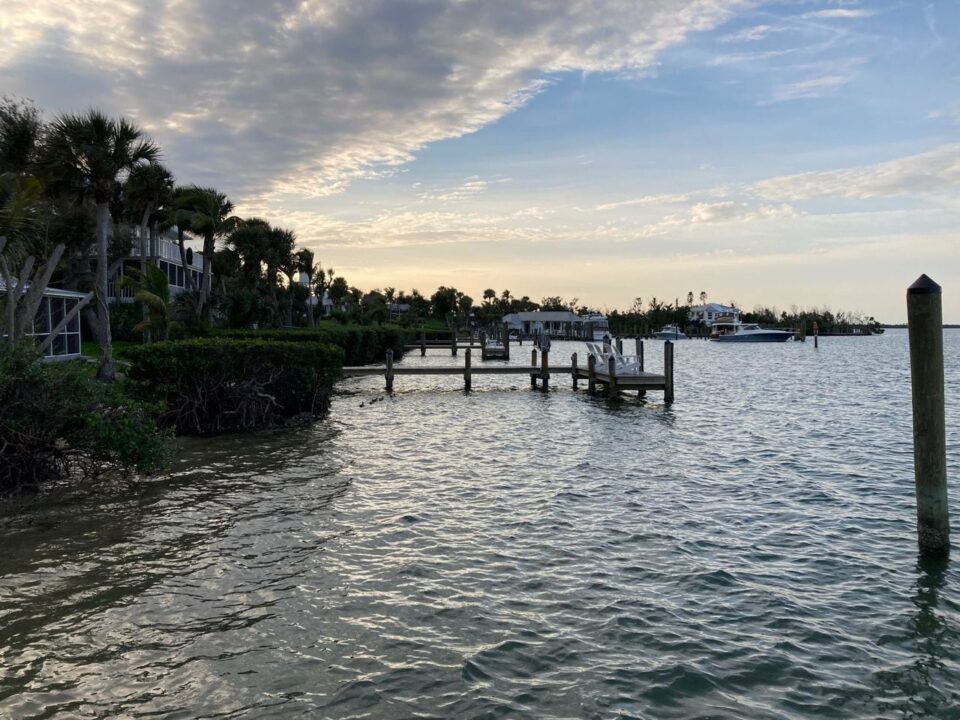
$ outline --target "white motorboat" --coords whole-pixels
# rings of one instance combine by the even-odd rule
[[[756,324],[744,324],[737,322],[731,323],[714,323],[711,339],[720,342],[785,342],[794,339],[794,332],[771,329],[765,329]]]
[[[689,339],[687,335],[679,329],[677,325],[668,325],[663,327],[660,331],[654,334],[654,337],[658,339],[669,340]]]

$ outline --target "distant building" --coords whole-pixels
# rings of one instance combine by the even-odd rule
[[[740,312],[737,308],[716,303],[709,303],[691,308],[687,318],[692,322],[702,322],[705,326],[710,327],[717,322],[722,322],[727,323],[740,321]]]
[[[35,339],[38,344],[45,340],[51,331],[56,328],[68,313],[86,296],[82,293],[48,287],[44,293],[33,323],[32,331],[26,334]],[[55,360],[71,359],[81,356],[81,325],[79,312],[72,319],[44,353],[44,359]],[[0,293],[6,293],[6,285],[0,279]]]
[[[585,317],[569,311],[533,311],[512,313],[503,316],[502,323],[507,324],[511,331],[524,336],[543,335],[553,338],[588,338],[593,339],[592,335],[599,330],[607,332],[607,322],[605,317],[601,315],[593,315]]]

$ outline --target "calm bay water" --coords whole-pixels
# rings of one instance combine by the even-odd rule
[[[571,392],[568,378],[555,377],[550,394],[532,392],[525,377],[474,376],[474,393],[464,396],[458,378],[397,377],[394,397],[382,397],[382,378],[345,381],[328,420],[301,431],[189,441],[171,475],[134,485],[48,501],[31,515],[0,525],[0,717],[437,718],[960,717],[960,551],[950,564],[919,563],[915,549],[908,363],[905,331],[872,338],[823,338],[819,344],[732,346],[696,341],[677,343],[677,403],[664,408],[659,393],[615,402]],[[949,445],[952,480],[960,469],[960,331],[946,331]],[[403,363],[450,364],[449,354],[416,355]],[[647,341],[647,366],[660,367],[661,343]],[[960,491],[953,482],[953,524],[960,529]],[[555,342],[555,363],[581,347]],[[512,362],[530,362],[526,344]]]

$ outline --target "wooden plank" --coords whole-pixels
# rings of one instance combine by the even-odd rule
[[[476,366],[471,368],[471,375],[528,375],[540,378],[540,369],[520,366]],[[443,367],[406,367],[394,365],[393,370],[394,376],[405,375],[463,375],[465,366]],[[344,378],[345,377],[382,376],[386,374],[386,367],[353,366],[342,368]],[[572,366],[552,367],[552,371],[560,373],[572,373]]]

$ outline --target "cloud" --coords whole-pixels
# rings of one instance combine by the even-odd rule
[[[725,200],[720,202],[710,203],[699,202],[692,205],[686,213],[669,215],[658,222],[644,225],[639,230],[636,237],[643,238],[665,235],[674,231],[701,226],[719,224],[740,224],[771,220],[783,220],[798,217],[801,213],[794,207],[786,203],[779,205],[762,205],[754,208],[747,202],[732,200]]]
[[[805,99],[813,99],[831,95],[852,79],[853,75],[829,74],[807,79],[775,88],[772,97],[761,104],[765,104]]]
[[[628,72],[649,69],[663,50],[684,40],[692,32],[709,29],[725,21],[742,0],[651,0],[641,3],[583,0],[562,3],[491,3],[484,0],[370,0],[365,2],[296,0],[236,3],[231,0],[160,0],[146,4],[92,0],[6,0],[0,18],[0,85],[56,110],[78,110],[94,103],[137,120],[163,144],[173,171],[183,180],[215,184],[241,199],[273,193],[319,197],[340,191],[357,178],[378,177],[411,160],[426,144],[475,132],[520,107],[548,86],[554,74],[566,72]],[[71,82],[53,83],[69,70]]]
[[[793,201],[831,198],[860,200],[930,194],[955,193],[960,184],[960,143],[942,145],[930,151],[875,164],[849,168],[781,176],[756,183],[749,188],[752,193],[765,197]]]
[[[870,17],[876,14],[875,11],[863,8],[830,8],[805,13],[800,16],[804,19],[853,19]]]
[[[758,41],[766,37],[773,32],[779,32],[783,28],[778,28],[770,25],[763,24],[744,28],[736,32],[720,37],[718,42],[725,43],[732,43],[753,42]]]

